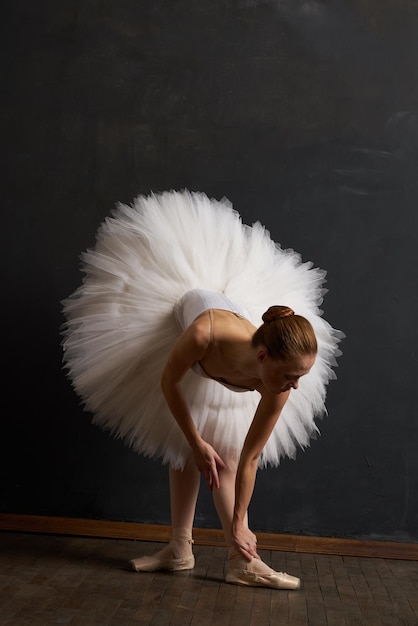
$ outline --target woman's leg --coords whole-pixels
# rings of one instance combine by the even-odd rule
[[[172,528],[186,528],[191,531],[193,526],[197,499],[200,485],[200,475],[193,461],[189,461],[183,470],[175,470],[170,467],[169,473],[170,495],[171,522]]]
[[[232,545],[232,523],[235,500],[235,491],[236,469],[232,470],[226,467],[220,471],[220,489],[213,489],[213,499],[217,513],[221,523],[224,534],[226,544],[229,549]]]
[[[135,559],[130,562],[135,571],[155,571],[165,569],[176,571],[194,568],[194,558],[192,550],[192,531],[200,482],[200,475],[193,463],[188,463],[182,472],[171,468],[169,472],[170,487],[171,529],[171,540],[169,544],[152,556],[146,556]]]
[[[220,489],[213,489],[213,499],[223,530],[226,544],[228,548],[228,558],[226,580],[234,584],[253,586],[258,586],[281,589],[297,589],[300,585],[299,579],[281,572],[276,572],[259,558],[254,558],[250,563],[232,546],[232,523],[234,508],[236,471],[226,468],[221,471],[220,478]],[[248,516],[246,516],[246,524],[248,524]]]

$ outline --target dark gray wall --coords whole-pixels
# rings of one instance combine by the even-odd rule
[[[333,2],[282,0],[191,1],[83,0],[51,1],[9,0],[2,6],[2,80],[3,180],[1,187],[3,274],[2,339],[3,373],[1,512],[169,523],[167,469],[137,455],[92,425],[62,372],[59,327],[62,322],[60,302],[80,284],[79,253],[94,243],[96,229],[118,200],[130,202],[136,194],[188,187],[218,198],[226,194],[248,224],[260,219],[284,247],[292,247],[327,272],[329,292],[324,302],[325,318],[346,333],[337,381],[329,385],[328,415],[321,424],[322,435],[294,460],[259,474],[250,518],[254,530],[332,536],[418,541],[417,420],[417,330],[418,306],[416,261],[418,181],[418,8],[415,0],[337,0]],[[202,489],[196,526],[218,527],[208,492]]]

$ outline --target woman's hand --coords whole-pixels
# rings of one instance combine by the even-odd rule
[[[237,551],[243,555],[246,559],[250,561],[254,558],[260,558],[257,552],[257,539],[255,534],[249,529],[245,527],[241,527],[238,529],[233,529],[232,540],[233,544]]]
[[[214,487],[219,488],[220,486],[220,482],[219,471],[225,467],[225,464],[221,458],[211,445],[202,440],[193,450],[195,463],[198,469],[203,475],[205,478],[210,490],[212,491]]]

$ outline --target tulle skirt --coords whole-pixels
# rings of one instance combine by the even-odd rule
[[[77,290],[63,302],[63,359],[69,378],[85,409],[93,414],[93,422],[140,453],[181,469],[192,455],[189,445],[169,410],[160,389],[160,377],[168,355],[180,331],[173,315],[174,305],[187,291],[200,288],[222,293],[245,308],[254,326],[260,326],[262,313],[273,304],[286,304],[312,322],[318,341],[318,355],[310,373],[301,379],[297,390],[292,390],[288,400],[260,458],[259,467],[276,466],[283,456],[294,457],[298,447],[305,448],[318,432],[316,421],[325,411],[326,386],[333,377],[342,333],[334,329],[322,317],[320,309],[324,292],[325,272],[302,260],[297,252],[279,247],[261,224],[245,225],[228,200],[215,201],[204,194],[183,190],[137,197],[131,206],[120,204],[99,228],[95,247],[82,254],[83,281]],[[260,397],[257,391],[237,393],[190,370],[181,383],[198,430],[230,466],[236,464]]]

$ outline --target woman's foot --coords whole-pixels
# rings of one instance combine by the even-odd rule
[[[277,572],[271,568],[260,559],[254,558],[249,562],[233,548],[230,548],[228,558],[226,577],[226,582],[240,585],[271,588],[278,589],[289,589],[294,590],[300,588],[300,579],[283,572]]]
[[[191,537],[188,539],[182,539],[178,540],[174,539],[166,546],[161,550],[151,556],[144,556],[134,559],[129,562],[131,566],[135,571],[142,572],[149,572],[165,570],[174,571],[179,571],[193,569],[195,565],[195,559],[192,550],[192,545],[193,541]]]

